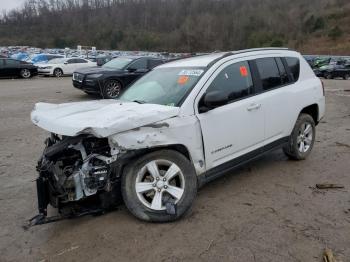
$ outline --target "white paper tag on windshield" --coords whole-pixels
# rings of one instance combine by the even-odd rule
[[[200,76],[204,71],[205,70],[198,69],[195,69],[191,70],[183,70],[177,75],[188,76]]]

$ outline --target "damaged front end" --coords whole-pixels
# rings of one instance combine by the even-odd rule
[[[36,181],[38,201],[39,215],[30,220],[29,226],[34,225],[52,222],[63,218],[67,218],[90,214],[102,213],[107,210],[115,208],[121,201],[119,172],[120,166],[116,163],[117,157],[111,155],[111,150],[107,138],[99,138],[89,135],[81,135],[73,137],[61,136],[54,134],[45,140],[46,146],[37,166],[39,176]],[[47,217],[47,210],[48,204],[58,209],[59,216]]]

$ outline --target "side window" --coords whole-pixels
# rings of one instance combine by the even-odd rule
[[[275,58],[280,74],[281,79],[281,83],[284,85],[290,83],[288,82],[292,82],[289,79],[288,75],[284,66],[282,62],[281,58]]]
[[[19,65],[19,61],[10,59],[9,59],[7,60],[6,61],[6,67],[15,67]]]
[[[75,63],[87,63],[87,61],[83,59],[75,59]]]
[[[66,63],[71,64],[76,63],[75,60],[77,59],[70,59],[66,61],[68,62]]]
[[[268,90],[275,88],[281,85],[282,84],[280,75],[276,62],[274,58],[260,58],[262,59],[257,59],[256,62],[258,70],[262,83],[263,90],[267,91]]]
[[[147,69],[147,59],[143,58],[139,58],[141,59],[138,59],[129,65],[129,68],[136,69],[136,70],[141,69]]]
[[[248,62],[240,62],[228,66],[221,71],[212,82],[208,88],[206,92],[207,93],[214,91],[223,92],[228,98],[229,102],[236,100],[241,99],[248,96],[252,93],[253,84]]]
[[[149,59],[148,62],[148,69],[152,69],[157,66],[163,63],[162,60],[156,59]]]
[[[294,82],[298,81],[300,73],[300,62],[298,58],[294,57],[287,57],[285,58],[288,66],[293,76]]]
[[[0,68],[3,68],[4,66],[4,59],[0,59]]]

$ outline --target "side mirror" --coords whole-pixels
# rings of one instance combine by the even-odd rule
[[[201,113],[206,112],[217,107],[225,105],[228,101],[228,95],[223,93],[224,92],[216,91],[212,91],[207,93],[202,97],[199,110]]]
[[[64,64],[68,64],[67,60],[65,63],[64,61]]]

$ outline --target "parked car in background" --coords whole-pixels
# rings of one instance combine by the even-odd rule
[[[95,57],[89,58],[90,61],[95,62],[96,62],[97,66],[101,66],[110,61],[113,59],[111,56],[99,56]]]
[[[64,58],[64,56],[63,55],[53,54],[35,54],[37,55],[33,55],[30,59],[30,63],[31,62],[34,64],[42,63],[46,63],[54,59],[59,58]]]
[[[314,68],[314,73],[319,77],[323,77],[327,79],[333,79],[331,78],[341,77],[345,79],[348,79],[349,70],[348,67],[350,63],[350,61],[342,59],[331,63],[331,64],[326,65],[322,66],[319,68]]]
[[[38,74],[38,70],[37,67],[30,63],[23,61],[13,59],[9,58],[0,58],[0,77],[16,77],[29,78]]]
[[[19,53],[15,53],[10,56],[10,58],[17,60],[24,61],[28,60],[29,56],[30,55],[26,52],[17,52]]]
[[[116,58],[108,62],[101,67],[80,69],[74,72],[73,77],[73,86],[89,94],[97,94],[104,98],[117,98],[121,92],[123,88],[127,87],[131,83],[148,72],[155,67],[165,62],[164,60],[159,58],[134,56],[125,56]]]
[[[51,75],[56,77],[60,77],[64,75],[72,75],[74,71],[78,69],[88,67],[93,67],[97,64],[86,59],[80,58],[56,58],[45,64],[37,64],[38,68],[38,71],[40,75]]]
[[[330,67],[323,71],[323,76],[327,79],[339,78],[343,78],[345,80],[349,80],[350,78],[350,63],[348,64],[343,64],[337,65]]]

